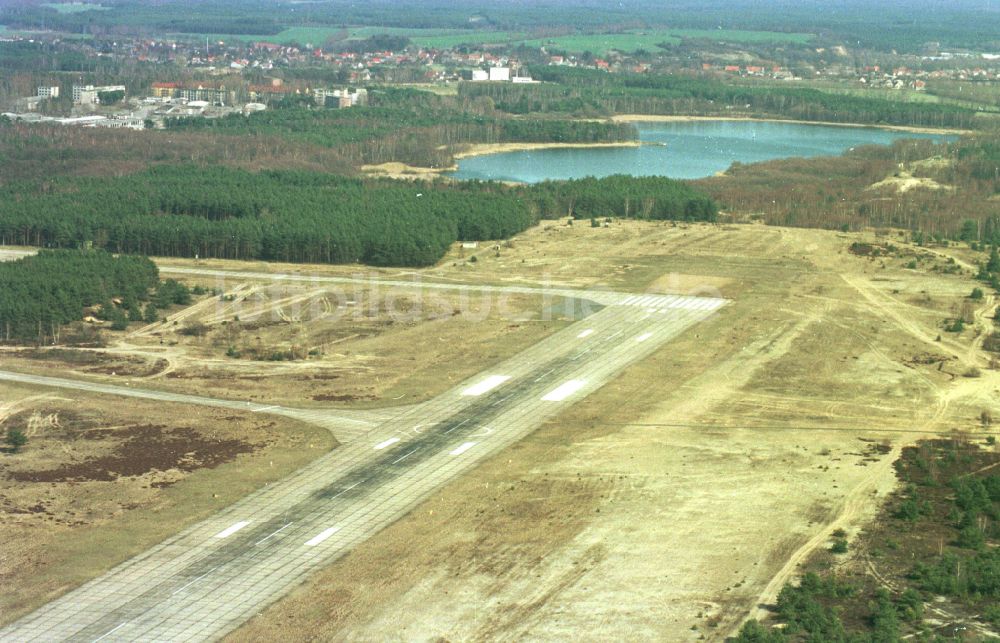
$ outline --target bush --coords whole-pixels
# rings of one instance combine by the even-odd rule
[[[957,539],[956,544],[960,547],[977,550],[981,548],[985,545],[985,537],[982,531],[974,525],[968,525],[961,530]]]
[[[114,308],[111,314],[111,330],[118,331],[126,330],[128,326],[128,320],[123,311],[117,308]]]
[[[5,441],[13,452],[17,452],[28,443],[28,437],[24,432],[18,429],[10,428],[6,434]]]
[[[975,287],[971,292],[969,298],[973,300],[981,300],[984,296],[984,292],[981,288]]]
[[[772,629],[765,626],[756,620],[751,620],[746,622],[740,630],[738,635],[733,639],[735,643],[781,643],[786,641],[786,637],[778,630]]]
[[[187,305],[191,303],[191,293],[187,286],[173,279],[168,279],[160,284],[155,294],[154,299],[157,306],[161,308],[165,308],[175,304],[178,305]]]
[[[848,549],[848,543],[846,539],[840,538],[841,539],[836,539],[830,549],[830,553],[839,554],[847,553]]]
[[[200,322],[194,321],[185,324],[178,332],[182,335],[199,337],[203,336],[209,332],[210,328],[208,325]]]

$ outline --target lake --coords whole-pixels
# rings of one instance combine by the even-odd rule
[[[749,163],[783,158],[839,155],[853,147],[863,145],[887,145],[898,139],[915,138],[939,140],[956,140],[956,136],[912,133],[885,129],[757,121],[728,121],[720,120],[637,124],[641,141],[654,144],[637,147],[603,148],[568,148],[500,153],[466,158],[458,161],[458,170],[448,175],[458,179],[500,180],[532,183],[550,179],[564,179],[621,174],[640,176],[658,175],[681,179],[703,178],[725,170],[735,161]]]

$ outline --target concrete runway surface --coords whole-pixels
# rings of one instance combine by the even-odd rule
[[[596,302],[589,315],[517,355],[428,402],[385,412],[293,409],[13,373],[0,373],[0,379],[91,391],[280,414],[327,426],[343,441],[342,446],[285,479],[264,488],[0,630],[2,641],[200,641],[220,638],[281,597],[313,571],[327,565],[402,516],[437,489],[532,432],[545,421],[605,384],[629,365],[645,357],[690,326],[710,316],[726,302],[719,298],[651,295],[561,289],[546,293]],[[296,279],[343,282],[341,278],[181,269],[162,271],[251,279]],[[379,282],[391,286],[539,292],[538,288],[474,286],[403,282]]]

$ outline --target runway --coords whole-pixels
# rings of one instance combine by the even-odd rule
[[[1,640],[138,641],[200,641],[220,638],[277,599],[317,569],[327,565],[411,510],[430,493],[532,432],[545,421],[604,385],[629,365],[642,359],[692,325],[705,319],[726,303],[723,299],[601,292],[565,291],[573,296],[599,302],[594,313],[428,402],[400,410],[396,416],[381,419],[374,414],[331,411],[327,421],[344,445],[289,477],[264,488],[1,630]],[[172,395],[82,382],[27,376],[33,384],[67,386],[108,394]],[[263,407],[260,411],[293,414],[296,410]],[[196,403],[242,404],[201,398]]]

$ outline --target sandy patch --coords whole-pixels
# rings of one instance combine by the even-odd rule
[[[867,190],[875,190],[883,188],[891,188],[895,190],[899,193],[905,193],[911,190],[915,189],[944,190],[953,191],[955,187],[941,184],[931,178],[923,177],[914,177],[908,172],[902,171],[897,174],[869,186]]]
[[[476,156],[511,152],[550,149],[577,149],[600,148],[638,147],[643,144],[639,141],[625,141],[627,142],[603,143],[560,143],[556,142],[544,143],[511,143],[477,144],[466,146],[454,155],[455,160]]]

